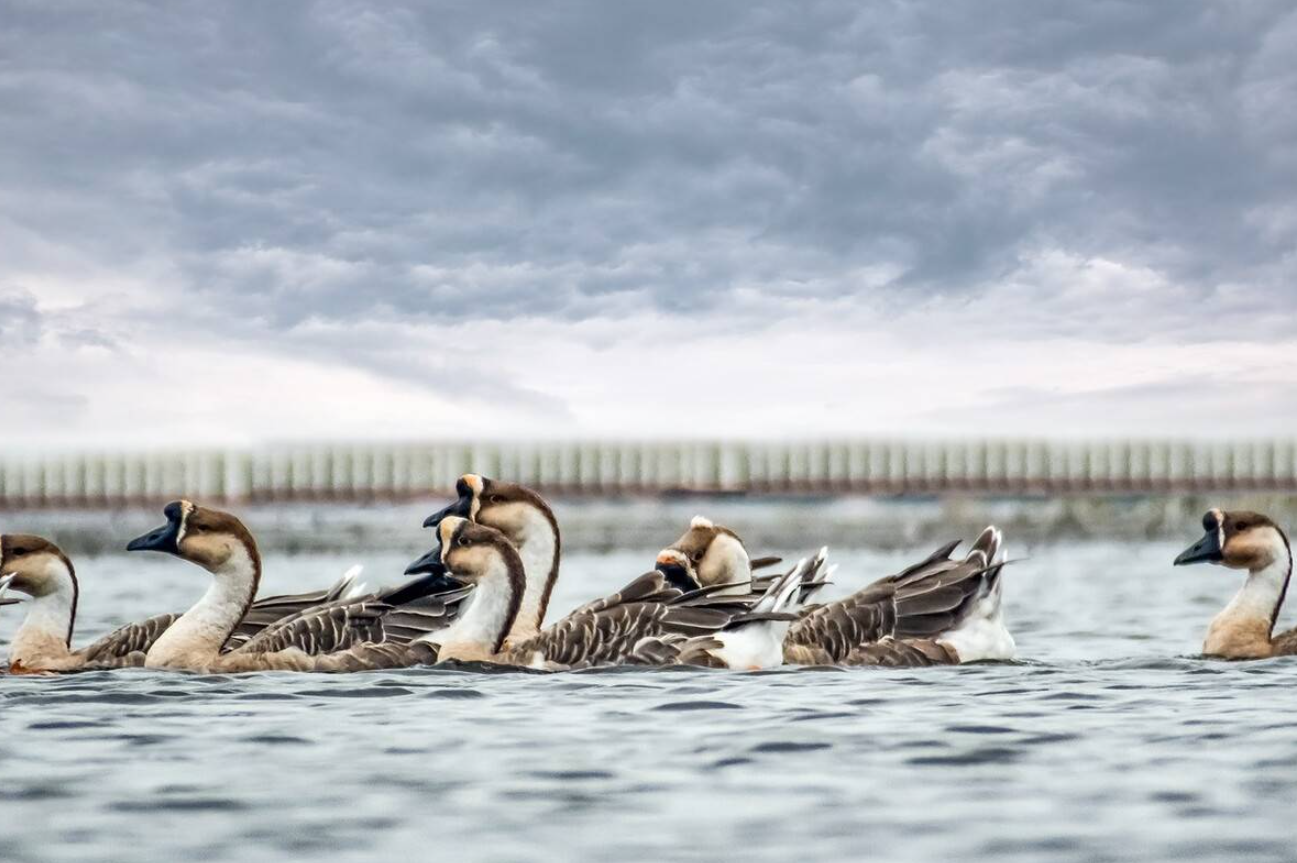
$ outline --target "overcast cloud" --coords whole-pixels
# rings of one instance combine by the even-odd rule
[[[959,434],[1290,434],[1297,419],[1297,11],[1290,2],[824,2],[100,3],[0,0],[0,322],[3,440],[18,445],[429,436]]]

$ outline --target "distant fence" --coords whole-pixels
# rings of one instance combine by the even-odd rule
[[[1297,440],[1264,440],[1247,442],[975,440],[932,442],[859,440],[806,442],[463,443],[276,446],[256,450],[64,455],[0,459],[0,506],[8,508],[51,507],[111,507],[188,496],[207,501],[384,500],[447,493],[460,473],[471,472],[522,482],[553,493],[655,493],[677,492],[918,494],[964,492],[1020,494],[1253,490],[1297,492]]]

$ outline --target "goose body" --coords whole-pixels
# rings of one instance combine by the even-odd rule
[[[78,650],[71,647],[80,592],[76,572],[70,559],[53,542],[38,536],[9,534],[0,538],[0,593],[5,588],[28,595],[29,612],[14,637],[8,663],[13,672],[68,672],[142,666],[148,651],[182,615],[178,613],[159,614],[137,622],[125,624]],[[255,603],[222,649],[228,650],[238,647],[281,620],[325,600],[337,601],[354,587],[354,571],[325,591],[271,598]],[[19,603],[17,598],[0,599],[0,606]]]
[[[438,528],[448,518],[461,518],[498,531],[517,552],[520,571],[518,610],[502,645],[494,652],[495,661],[550,670],[649,660],[635,651],[641,641],[668,635],[689,636],[717,631],[740,607],[715,595],[716,591],[694,594],[698,582],[680,583],[655,572],[640,576],[618,592],[583,605],[549,627],[542,628],[560,565],[561,535],[551,508],[538,493],[523,486],[467,473],[457,481],[458,500],[427,519],[424,526]]]
[[[713,634],[689,637],[669,636],[659,639],[665,649],[656,659],[656,665],[674,664],[738,670],[766,670],[779,667],[784,663],[783,644],[790,626],[797,619],[802,600],[809,595],[806,585],[818,583],[826,552],[822,550],[815,558],[801,561],[786,573],[770,580],[769,585],[750,610],[734,614],[726,624]],[[649,646],[641,645],[639,652],[648,654]]]
[[[1254,512],[1213,509],[1203,517],[1204,536],[1174,560],[1177,566],[1200,563],[1210,563],[1249,573],[1243,584],[1230,603],[1211,621],[1203,645],[1203,655],[1234,660],[1258,659],[1297,654],[1297,629],[1275,635],[1274,631],[1292,576],[1293,562],[1290,544],[1284,531],[1267,516]]]
[[[514,639],[511,635],[527,584],[520,553],[502,532],[455,515],[442,515],[437,524],[438,546],[408,567],[408,574],[445,574],[475,587],[467,608],[450,628],[425,637],[436,646],[441,661],[452,659],[489,662],[547,670],[560,670],[621,663],[653,664],[678,657],[681,644],[692,637],[715,635],[750,606],[711,590],[681,591],[659,570],[641,575],[619,593],[588,603],[530,638]]]
[[[950,558],[957,542],[946,545],[924,560],[897,575],[886,577],[841,600],[805,608],[784,639],[784,661],[794,665],[928,665],[1011,659],[1017,647],[1003,622],[999,574],[1004,558],[1001,533],[993,527],[983,532],[965,559]],[[697,517],[686,533],[665,551],[687,557],[703,583],[725,581],[766,585],[766,579],[752,579],[751,567],[738,534]],[[803,601],[824,583],[812,578],[805,583]],[[725,549],[717,555],[711,546],[720,541]]]
[[[80,595],[79,585],[73,563],[55,544],[44,538],[31,535],[7,534],[0,537],[0,594],[9,589],[27,596],[28,612],[12,640],[8,665],[10,673],[46,673],[103,669],[141,665],[146,650],[180,615],[166,614],[123,626],[80,649],[73,649],[72,644]],[[19,601],[6,599],[1,605]]]
[[[261,560],[254,538],[235,516],[178,500],[164,508],[167,524],[130,542],[127,550],[165,552],[201,566],[213,576],[206,594],[157,638],[146,652],[143,665],[150,668],[207,672],[235,672],[273,670],[336,672],[409,665],[434,659],[423,647],[407,644],[376,644],[361,638],[350,639],[346,647],[314,654],[289,638],[259,642],[255,638],[227,653],[224,648],[251,608],[261,579]],[[292,630],[310,633],[309,625]]]

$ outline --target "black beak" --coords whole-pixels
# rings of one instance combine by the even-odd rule
[[[126,551],[153,551],[174,554],[178,554],[178,543],[180,524],[180,520],[169,520],[168,523],[146,534],[131,540],[126,547]]]
[[[420,575],[424,574],[449,577],[449,572],[441,559],[442,551],[440,543],[430,551],[409,565],[405,570],[405,575]]]
[[[699,589],[701,586],[699,582],[691,576],[682,564],[658,562],[655,566],[656,570],[662,574],[670,585],[686,593]]]
[[[1174,565],[1178,566],[1204,562],[1218,563],[1223,560],[1223,555],[1219,540],[1220,534],[1218,530],[1209,530],[1199,541],[1179,555],[1174,561]]]
[[[472,496],[462,496],[453,503],[430,516],[423,522],[423,528],[436,528],[447,516],[456,516],[464,518],[470,518],[472,500]]]

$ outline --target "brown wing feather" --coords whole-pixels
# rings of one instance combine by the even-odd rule
[[[294,648],[314,656],[344,651],[366,644],[373,645],[389,643],[408,644],[424,635],[440,630],[454,621],[470,591],[466,589],[420,597],[399,605],[391,605],[385,600],[403,590],[399,588],[354,599],[336,601],[301,611],[265,629],[236,649],[241,652],[270,653]]]
[[[930,641],[959,623],[988,582],[998,576],[999,566],[987,571],[985,551],[980,547],[960,561],[948,558],[958,543],[952,541],[896,575],[883,578],[849,597],[811,609],[792,627],[785,640],[786,660],[799,663],[818,662],[861,664],[887,664],[885,660],[873,661],[867,648],[888,638],[898,644],[914,639]],[[924,652],[890,647],[879,654],[884,657],[928,655]],[[984,544],[985,533],[978,543]]]
[[[506,654],[506,662],[529,665],[539,653],[549,663],[569,667],[584,667],[632,662],[659,664],[654,658],[661,649],[651,640],[672,636],[688,637],[708,634],[720,630],[737,614],[747,611],[752,603],[748,597],[716,596],[715,590],[706,588],[685,594],[670,584],[661,573],[654,571],[641,576],[616,594],[588,603],[532,638],[510,646]]]
[[[122,626],[78,651],[87,664],[94,664],[99,667],[118,667],[135,664],[134,660],[118,663],[114,660],[126,660],[134,654],[144,655],[153,644],[181,615],[172,613],[158,615],[142,621]]]

